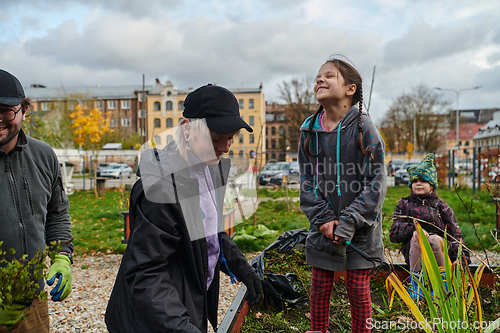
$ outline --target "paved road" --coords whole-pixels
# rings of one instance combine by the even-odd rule
[[[108,188],[117,188],[121,186],[121,185],[125,185],[128,184],[133,185],[138,178],[135,174],[132,174],[130,178],[116,179],[107,179],[105,182],[105,187]],[[73,177],[71,181],[74,185],[73,189],[91,189],[91,182],[92,184],[92,189],[93,187],[93,179],[89,179],[87,176],[85,179],[85,188],[84,185],[83,178],[75,178]]]

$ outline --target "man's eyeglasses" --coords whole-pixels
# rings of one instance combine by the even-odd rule
[[[18,112],[22,110],[23,106],[21,106],[17,111],[9,110],[0,110],[0,119],[5,122],[12,121],[14,120]]]

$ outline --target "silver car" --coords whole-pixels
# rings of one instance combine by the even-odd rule
[[[102,177],[121,178],[128,177],[126,178],[131,178],[133,171],[131,167],[123,163],[110,163],[102,169],[99,171],[98,176]]]

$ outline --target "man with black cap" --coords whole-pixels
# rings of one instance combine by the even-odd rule
[[[63,188],[58,159],[51,147],[42,142],[27,136],[22,129],[22,124],[25,119],[27,109],[30,104],[18,79],[4,70],[0,70],[0,199],[2,205],[0,216],[0,242],[3,242],[1,249],[8,254],[3,259],[20,259],[24,254],[30,259],[36,255],[38,250],[44,252],[46,244],[57,242],[62,244],[52,261],[47,282],[51,286],[58,278],[58,283],[50,292],[53,301],[62,301],[70,294],[72,282],[71,265],[73,249],[69,215],[68,213],[69,203]],[[8,332],[15,327],[15,332],[49,332],[49,318],[47,301],[35,299],[31,304],[19,304],[15,303],[11,306],[0,306],[0,332]],[[42,278],[39,282],[39,291],[43,289],[44,283]],[[15,253],[11,254],[10,249],[14,249]],[[23,315],[28,317],[21,321]]]
[[[131,233],[108,305],[105,318],[109,333],[128,332],[207,332],[208,320],[216,331],[220,270],[229,275],[232,282],[242,281],[248,289],[247,301],[251,305],[258,304],[262,298],[262,286],[259,278],[222,226],[223,216],[222,206],[231,162],[221,156],[229,151],[233,138],[243,128],[252,133],[252,128],[241,119],[236,98],[228,89],[206,84],[186,96],[182,123],[177,127],[175,140],[161,150],[153,149],[146,150],[141,156],[139,171],[141,177],[135,184],[131,192],[129,213]]]

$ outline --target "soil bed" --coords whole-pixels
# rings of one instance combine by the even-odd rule
[[[303,332],[310,330],[309,309],[308,301],[302,308],[294,308],[288,304],[284,303],[281,308],[266,301],[260,308],[251,308],[245,318],[245,323],[241,328],[241,333],[268,332]],[[370,286],[372,301],[372,332],[423,332],[423,330],[411,329],[417,324],[404,302],[396,294],[391,310],[388,306],[389,302],[385,285],[382,280],[377,278],[371,280]],[[299,252],[294,250],[284,254],[274,251],[266,254],[265,265],[265,272],[278,273],[278,274],[293,273],[297,275],[297,280],[301,282],[303,286],[304,294],[310,295],[311,268],[305,262],[305,256]],[[344,283],[334,284],[331,300],[330,323],[329,332],[351,332],[351,319],[349,302]],[[480,287],[480,293],[482,301],[483,321],[492,321],[500,317],[500,287],[497,282],[494,287]],[[422,304],[420,308],[425,317],[429,318],[426,306]],[[474,318],[472,310],[468,318]],[[394,327],[390,328],[391,322]]]

